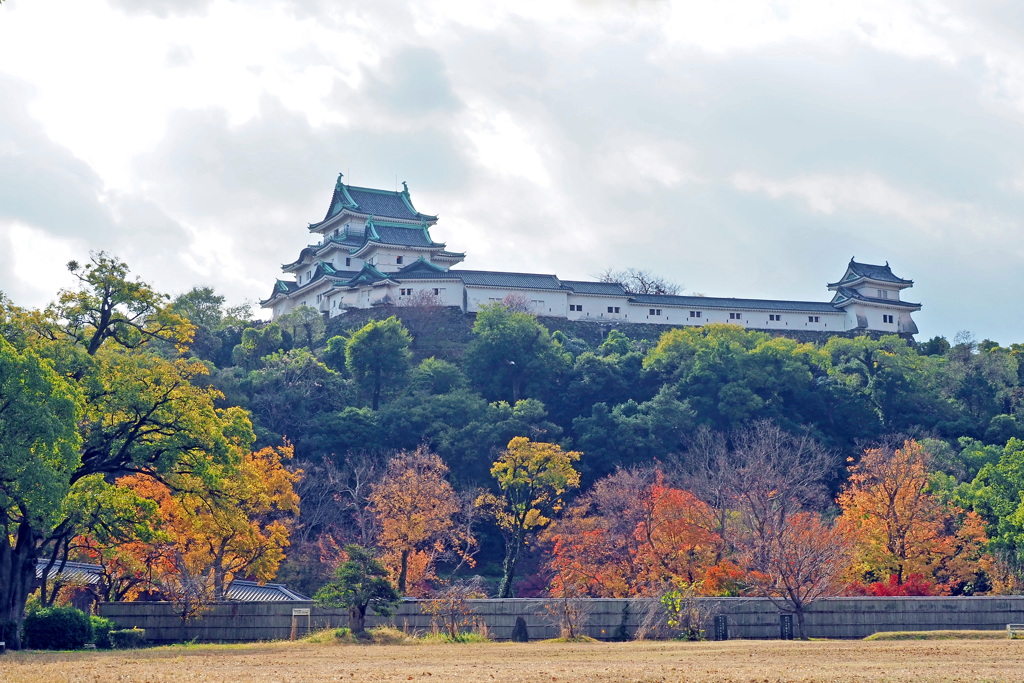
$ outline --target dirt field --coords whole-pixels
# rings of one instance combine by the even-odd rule
[[[305,643],[277,643],[266,645],[168,647],[137,651],[72,653],[9,653],[0,659],[0,681],[25,682],[82,681],[398,681],[446,681],[475,682],[514,681],[556,683],[687,681],[1024,681],[1024,640],[950,640],[942,641],[819,641],[811,642],[739,641],[696,643],[657,642],[572,644],[529,644],[495,643],[451,645],[427,644],[388,646],[321,645]]]

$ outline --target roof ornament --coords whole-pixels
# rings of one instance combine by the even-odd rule
[[[403,187],[403,191],[402,194],[404,194],[408,199],[409,195],[409,189],[406,181],[403,180],[402,183]]]
[[[343,173],[339,172],[338,177],[336,183],[335,191],[337,192],[341,192],[343,183],[342,184]]]

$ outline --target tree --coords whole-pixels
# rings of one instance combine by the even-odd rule
[[[177,478],[175,490],[151,478],[134,476],[120,482],[157,504],[161,535],[153,542],[165,562],[154,581],[161,587],[183,584],[208,586],[211,600],[223,600],[230,582],[237,577],[251,577],[258,581],[273,580],[284,557],[284,550],[289,544],[292,521],[299,511],[294,485],[301,474],[287,471],[283,461],[291,458],[291,448],[283,447],[244,453],[238,466],[220,478],[221,484],[211,491],[202,480],[187,476]]]
[[[692,475],[688,484],[696,493],[718,509],[735,511],[738,516],[736,533],[748,539],[730,539],[727,518],[720,516],[717,530],[728,542],[749,544],[751,536],[763,544],[769,543],[771,535],[786,527],[788,518],[801,510],[819,508],[827,502],[825,482],[836,466],[836,457],[806,433],[791,435],[772,422],[760,421],[732,433],[728,443],[724,435],[705,432],[695,442]]]
[[[552,544],[549,566],[555,573],[552,594],[583,593],[598,597],[654,596],[660,593],[666,583],[701,585],[709,568],[717,562],[720,539],[712,530],[713,511],[690,493],[667,485],[661,470],[621,470],[598,481],[545,535]]]
[[[461,512],[458,498],[453,488],[445,479],[448,469],[438,456],[422,447],[413,452],[400,453],[390,460],[384,479],[373,486],[369,499],[369,505],[377,518],[380,529],[379,542],[384,550],[398,555],[397,589],[400,594],[406,595],[410,556],[418,552],[426,553],[428,569],[436,555],[447,551],[464,552],[464,545],[472,542],[472,538],[462,539],[455,521]]]
[[[14,649],[20,646],[19,632],[25,603],[35,577],[35,550],[61,521],[62,505],[70,490],[72,476],[81,465],[79,447],[81,438],[76,428],[82,414],[83,396],[76,385],[56,373],[52,363],[41,358],[30,350],[20,351],[0,337],[0,599],[0,633]]]
[[[353,543],[345,547],[346,561],[339,566],[335,572],[335,579],[320,589],[313,598],[318,604],[327,607],[349,609],[349,628],[355,636],[365,633],[365,619],[368,608],[383,616],[390,616],[401,598],[387,578],[388,573],[384,566],[366,549]]]
[[[751,536],[739,556],[740,563],[747,573],[747,579],[753,587],[779,608],[796,613],[800,638],[806,640],[805,609],[816,600],[839,595],[845,586],[844,574],[849,561],[850,543],[843,530],[826,524],[816,512],[798,511],[788,517],[783,524],[774,519],[770,527],[759,535]]]
[[[385,384],[400,380],[408,372],[410,359],[409,347],[411,340],[407,331],[397,319],[393,316],[383,321],[372,321],[351,335],[345,349],[346,366],[349,371],[371,394],[371,406],[374,411],[379,409],[382,390]]]
[[[551,382],[567,367],[568,363],[560,348],[551,338],[547,329],[528,313],[510,311],[503,304],[482,305],[473,326],[473,338],[466,350],[465,361],[468,375],[490,400],[505,399],[514,404],[526,395],[533,397],[542,396]]]
[[[609,268],[597,276],[600,282],[614,282],[621,283],[630,294],[667,294],[672,295],[679,294],[684,290],[682,286],[648,270],[631,267],[624,269],[615,269]]]
[[[1024,441],[1013,437],[1002,448],[997,462],[985,464],[971,483],[960,486],[956,491],[955,500],[964,506],[971,508],[983,518],[991,532],[991,546],[1001,560],[1007,564],[1018,578],[1024,575]]]
[[[851,467],[848,484],[837,500],[842,511],[839,523],[855,542],[854,579],[885,581],[894,575],[896,585],[900,585],[912,575],[919,574],[941,593],[959,592],[974,579],[979,567],[979,560],[986,564],[982,549],[986,541],[983,524],[976,513],[963,511],[948,505],[930,492],[929,454],[918,441],[906,440],[901,447],[886,446],[866,450],[860,461]]]
[[[323,314],[312,307],[304,304],[295,308],[287,313],[278,317],[276,321],[284,331],[288,332],[296,342],[302,338],[306,347],[311,350],[323,338],[326,328]]]
[[[68,264],[80,282],[78,288],[61,292],[56,302],[45,310],[21,314],[5,310],[6,325],[19,328],[15,338],[20,355],[28,351],[51,360],[58,374],[76,383],[85,400],[82,418],[78,423],[80,446],[77,459],[52,462],[51,468],[68,467],[66,490],[60,484],[50,491],[60,502],[59,512],[51,519],[49,510],[27,510],[16,520],[8,518],[7,532],[0,541],[0,605],[4,610],[1,621],[20,623],[25,603],[25,588],[34,579],[35,561],[47,550],[79,534],[80,512],[72,504],[86,498],[75,495],[85,486],[105,487],[123,475],[136,474],[172,480],[182,471],[192,472],[214,485],[219,468],[210,466],[231,460],[228,434],[244,428],[233,411],[218,411],[213,404],[220,394],[200,382],[207,369],[202,363],[167,356],[186,349],[194,328],[165,305],[166,298],[138,279],[129,279],[127,265],[102,253],[93,255],[90,265]],[[21,645],[16,637],[7,642],[13,647]],[[149,349],[157,341],[161,354]]]
[[[502,495],[484,494],[477,503],[486,507],[494,517],[505,538],[505,554],[502,579],[498,591],[498,598],[511,598],[513,580],[522,548],[528,537],[551,522],[550,517],[562,507],[562,493],[579,486],[579,475],[571,463],[579,460],[581,453],[573,451],[564,451],[556,444],[534,442],[525,437],[516,437],[511,440],[499,459],[492,465],[491,472]]]

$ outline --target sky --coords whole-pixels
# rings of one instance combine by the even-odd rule
[[[441,217],[431,236],[468,255],[463,268],[552,273],[583,280],[610,268],[645,268],[705,295],[828,301],[849,260],[890,264],[895,274],[915,281],[903,298],[922,303],[919,340],[965,331],[1003,343],[1024,342],[1024,317],[1018,299],[1024,280],[1024,6],[1003,0],[756,0],[673,2],[666,0],[407,0],[7,0],[0,4],[0,290],[21,306],[42,307],[72,281],[63,264],[102,249],[121,258],[145,280],[171,295],[208,284],[234,304],[268,297],[275,278],[311,239],[305,227],[324,218],[338,172],[351,184],[397,190],[407,180],[417,210]]]

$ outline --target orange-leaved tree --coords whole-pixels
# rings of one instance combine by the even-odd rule
[[[440,554],[451,553],[469,560],[469,553],[475,541],[463,525],[457,523],[464,510],[461,500],[447,480],[448,468],[438,456],[422,446],[415,451],[400,453],[389,461],[385,478],[372,486],[368,501],[380,527],[378,542],[384,551],[384,562],[396,577],[399,594],[406,594],[410,583],[414,585],[428,576],[432,565]]]
[[[860,461],[851,468],[848,485],[837,499],[843,514],[839,517],[839,525],[849,533],[855,544],[855,553],[849,577],[856,582],[867,580],[891,584],[889,590],[897,592],[913,576],[913,586],[929,585],[935,595],[961,591],[992,560],[984,552],[986,537],[982,520],[973,512],[967,512],[948,504],[930,491],[929,454],[922,444],[914,440],[906,440],[901,447],[888,446],[866,450]]]
[[[658,594],[667,582],[685,582],[690,585],[703,580],[707,571],[715,562],[721,540],[710,528],[714,525],[712,509],[690,493],[667,485],[661,470],[619,470],[599,481],[552,529],[548,536],[553,548],[548,567],[555,573],[551,591],[558,595],[572,587],[573,594],[581,593],[602,597]]]
[[[207,486],[205,477],[186,475],[178,477],[173,490],[165,484],[150,478],[130,476],[118,481],[158,504],[160,538],[156,541],[161,560],[155,564],[157,583],[162,591],[187,603],[223,599],[232,580],[244,577],[266,582],[275,576],[289,542],[292,524],[299,511],[299,500],[292,487],[302,473],[287,470],[283,463],[293,455],[290,445],[244,453],[225,476],[218,477],[219,487],[212,489]]]

